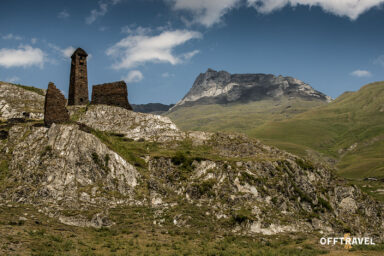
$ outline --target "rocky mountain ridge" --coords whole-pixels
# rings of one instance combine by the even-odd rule
[[[231,74],[225,71],[216,71],[209,68],[205,73],[201,73],[196,79],[192,87],[182,100],[177,103],[171,110],[183,106],[190,106],[198,104],[224,104],[236,102],[243,102],[256,101],[264,99],[278,98],[283,96],[304,98],[309,100],[314,99],[330,102],[332,99],[324,94],[315,90],[307,84],[297,79],[290,77],[276,76],[269,74]]]

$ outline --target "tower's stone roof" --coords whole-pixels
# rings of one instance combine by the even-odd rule
[[[88,54],[81,48],[77,48],[71,57],[72,59],[75,55],[84,56],[88,56]]]

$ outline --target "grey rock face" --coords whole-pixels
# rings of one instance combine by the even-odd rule
[[[0,82],[0,119],[21,118],[28,117],[32,119],[43,119],[44,114],[44,96],[34,92],[26,90],[15,85],[6,83]]]
[[[10,176],[7,182],[22,183],[21,186],[14,186],[3,194],[5,198],[22,203],[62,205],[70,209],[75,209],[81,205],[98,205],[98,206],[115,204],[116,200],[107,195],[109,191],[116,192],[129,200],[133,190],[137,184],[138,173],[135,168],[101,142],[93,135],[79,130],[78,125],[58,125],[54,124],[49,128],[18,125],[13,126],[10,130],[8,142],[1,151],[6,152],[12,151],[12,157],[9,164]]]
[[[291,97],[300,97],[310,99],[315,99],[330,102],[331,98],[322,93],[315,90],[307,84],[297,79],[290,77],[276,76],[268,74],[231,74],[225,71],[216,71],[209,68],[206,73],[200,74],[195,81],[191,89],[182,100],[177,103],[174,108],[184,105],[188,106],[196,104],[225,104],[233,102],[241,102],[256,101],[268,98],[276,98],[284,96]]]

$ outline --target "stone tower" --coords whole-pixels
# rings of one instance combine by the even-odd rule
[[[88,94],[87,66],[87,58],[88,54],[81,48],[77,48],[71,57],[72,61],[71,64],[70,79],[69,90],[68,101],[68,105],[85,105],[89,103]]]

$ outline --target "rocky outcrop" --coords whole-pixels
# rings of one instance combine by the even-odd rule
[[[126,137],[135,140],[159,141],[159,142],[175,140],[182,138],[183,134],[169,118],[161,116],[155,115],[138,113],[122,108],[104,105],[92,105],[87,108],[89,109],[79,117],[78,122],[82,123],[97,130],[122,134]]]
[[[44,115],[44,122],[46,126],[50,126],[54,123],[61,123],[68,122],[69,120],[69,114],[67,109],[66,108],[66,104],[67,102],[63,94],[56,87],[51,81],[48,85],[48,88],[45,96]]]
[[[132,111],[132,108],[128,101],[128,97],[127,86],[124,81],[118,81],[120,82],[107,83],[99,85],[94,85],[92,91],[92,99],[91,104],[101,104],[121,107]]]
[[[123,202],[127,203],[131,200],[134,189],[137,185],[139,175],[135,167],[111,150],[93,135],[80,130],[78,125],[60,125],[52,124],[51,128],[17,125],[13,126],[9,131],[8,143],[0,150],[4,153],[13,151],[8,163],[10,175],[7,179],[7,184],[15,184],[1,193],[3,199],[16,202],[40,205],[67,210],[86,208],[90,206],[96,206],[101,209],[106,205],[110,206]]]
[[[0,119],[23,118],[39,119],[43,119],[44,105],[44,97],[45,91],[43,90],[32,87],[21,86],[3,82],[0,82]]]
[[[329,102],[331,98],[322,93],[315,90],[307,84],[297,79],[290,77],[276,76],[269,74],[231,74],[225,71],[216,71],[209,68],[206,73],[200,74],[196,79],[191,89],[171,110],[181,106],[191,106],[197,104],[225,104],[235,102],[243,102],[256,101],[264,99],[277,98],[285,96],[290,97],[299,97],[311,100],[319,100]]]

